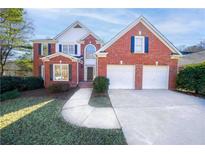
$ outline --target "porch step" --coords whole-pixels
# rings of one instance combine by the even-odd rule
[[[88,82],[84,81],[86,82],[79,82],[79,87],[82,88],[92,88],[93,87],[92,82]]]

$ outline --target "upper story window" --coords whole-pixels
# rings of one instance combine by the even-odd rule
[[[75,54],[75,44],[63,44],[62,47],[62,52],[68,54]]]
[[[43,56],[47,56],[48,54],[48,43],[42,43],[41,46],[41,55]]]
[[[144,36],[135,36],[135,52],[138,53],[144,53],[144,43],[145,45],[144,40]]]
[[[38,43],[38,55],[41,56],[46,56],[51,54],[52,52],[52,44],[50,43],[44,42],[42,43]]]
[[[62,49],[64,53],[68,53],[68,45],[64,45],[63,44]]]
[[[85,55],[87,59],[94,59],[95,58],[94,54],[96,51],[96,47],[94,45],[90,44],[86,46],[85,51],[86,52]]]
[[[69,53],[71,54],[75,54],[75,45],[69,45]]]

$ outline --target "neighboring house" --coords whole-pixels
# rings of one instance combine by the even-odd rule
[[[177,68],[178,58],[181,54],[172,43],[171,43],[150,23],[142,16],[135,21],[119,33],[105,45],[97,51],[97,76],[107,76],[110,80],[110,87],[108,88],[115,89],[174,89],[177,72]]]
[[[46,87],[54,83],[61,82],[68,82],[72,86],[77,86],[80,81],[92,81],[96,75],[96,59],[95,52],[101,47],[103,43],[101,39],[80,22],[76,21],[52,39],[45,39],[33,40],[34,56],[34,70],[33,72],[35,76],[39,76],[43,77],[45,86]]]
[[[110,89],[174,89],[177,72],[178,59],[181,54],[160,32],[143,17],[139,17],[138,19],[119,33],[104,46],[102,40],[81,23],[77,21],[67,28],[53,39],[37,40],[33,40],[34,52],[34,76],[42,76],[44,79],[45,87],[57,82],[69,82],[73,86],[77,86],[82,81],[92,81],[95,76],[107,76],[110,80]]]
[[[33,72],[32,74],[32,71],[22,70],[22,68],[21,68],[17,65],[16,65],[15,61],[11,60],[9,60],[4,67],[4,74],[2,75],[7,76],[19,76],[23,77],[28,76],[32,76]]]
[[[187,54],[180,58],[179,61],[179,62],[178,66],[181,67],[182,67],[189,64],[196,64],[200,63],[205,62],[205,50],[203,51],[197,52],[195,53]]]

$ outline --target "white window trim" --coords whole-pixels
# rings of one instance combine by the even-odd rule
[[[62,52],[65,53],[64,50],[64,46],[66,45],[68,49],[68,51],[66,52],[69,52],[68,44],[61,44],[62,46]],[[67,54],[67,53],[66,53],[66,54]]]
[[[46,45],[48,49],[48,43],[41,43],[41,56],[45,56],[44,53],[44,47],[43,49],[44,45]],[[47,56],[47,55],[46,54],[46,56]]]
[[[45,79],[45,66],[43,65],[41,65],[41,76],[43,79],[44,81]]]
[[[44,43],[41,43],[41,54],[43,57],[43,49]]]
[[[59,43],[57,47],[58,49],[59,44],[61,44],[62,46],[62,52],[66,54],[75,56],[78,55],[78,51],[80,47],[79,46],[79,44],[73,43],[69,43],[71,42],[68,43]],[[72,55],[69,50],[69,45],[73,45],[74,47],[74,53]],[[65,53],[63,49],[63,45],[66,45],[68,46],[68,51],[67,52],[69,53]],[[77,54],[75,54],[75,45],[77,45],[78,46],[77,50]],[[57,51],[58,51],[59,50],[57,50]]]
[[[75,55],[75,44],[68,44],[68,51],[70,55]],[[69,46],[73,46],[74,47],[74,51],[73,49],[74,53],[72,54],[70,53]]]
[[[86,55],[86,50],[87,46],[91,45],[95,48],[95,52],[94,53],[97,51],[96,48],[96,46],[92,44],[87,44],[84,49],[84,59],[97,59],[95,57],[93,58],[87,58]],[[94,56],[95,56],[95,55],[94,54]]]
[[[69,81],[69,74],[70,76],[69,71],[69,65],[67,64],[53,64],[53,81]],[[60,65],[61,69],[60,67],[61,73],[61,77],[62,75],[62,66],[65,65],[68,67],[68,80],[56,80],[55,77],[55,67],[56,65]]]
[[[143,48],[142,46],[142,51],[137,51],[136,48],[136,44],[135,44],[134,45],[134,53],[145,53],[145,37],[143,36],[135,36],[135,42],[136,43],[136,39],[140,38],[141,40],[142,38],[142,42]]]

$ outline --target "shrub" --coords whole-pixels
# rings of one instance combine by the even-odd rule
[[[0,77],[0,84],[1,82],[0,87],[1,93],[3,93],[7,91],[10,91],[16,89],[19,91],[30,90],[39,89],[37,88],[42,88],[43,86],[43,79],[39,77],[23,77],[7,76],[2,76],[4,77]]]
[[[53,84],[48,87],[48,91],[52,93],[64,92],[69,90],[70,88],[70,84],[68,83],[57,83]]]
[[[202,94],[205,95],[205,62],[204,62],[200,64],[189,65],[185,66],[179,73],[177,76],[177,82],[176,80],[177,88],[180,89],[190,91],[198,94]]]
[[[101,76],[97,77],[96,77],[93,82],[93,86],[94,90],[98,93],[102,93],[107,91],[109,86],[109,79],[105,77]]]
[[[0,100],[3,101],[9,99],[13,99],[19,97],[20,95],[19,91],[16,89],[15,90],[4,92],[6,93],[0,94]]]

